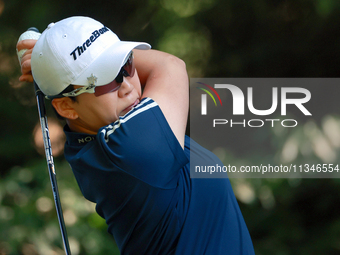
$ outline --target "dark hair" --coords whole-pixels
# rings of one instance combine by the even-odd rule
[[[73,85],[70,85],[59,94],[67,93],[73,91],[75,89]],[[53,111],[55,112],[56,116],[59,120],[65,120],[65,118],[60,115],[59,114],[53,106],[52,104]],[[78,101],[77,100],[76,97],[68,97],[74,102]]]

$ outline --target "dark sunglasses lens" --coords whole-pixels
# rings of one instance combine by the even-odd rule
[[[118,90],[120,88],[122,81],[123,83],[123,78],[124,76],[128,77],[127,76],[133,77],[135,72],[135,68],[133,60],[133,56],[131,53],[127,61],[123,67],[121,68],[125,70],[125,72],[122,70],[120,70],[120,71],[116,78],[110,83],[106,85],[100,86],[96,86],[95,89],[95,93],[94,93],[97,97],[104,94]],[[127,73],[129,75],[126,75],[126,71]]]
[[[94,93],[96,97],[100,96],[107,93],[115,91],[119,89],[121,85],[121,83],[117,83],[117,81],[115,80],[110,83],[106,85],[100,86],[95,87],[95,93]]]
[[[135,68],[133,59],[133,55],[131,53],[127,61],[123,67],[127,73],[128,73],[130,77],[133,77],[135,72]]]

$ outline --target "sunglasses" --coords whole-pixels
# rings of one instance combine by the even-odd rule
[[[79,95],[83,93],[93,93],[97,97],[107,93],[116,91],[120,88],[123,81],[124,77],[129,77],[127,76],[133,77],[135,73],[135,68],[133,60],[133,52],[131,51],[124,65],[123,65],[115,79],[110,83],[105,85],[99,86],[95,86],[95,82],[97,78],[92,74],[88,79],[92,79],[91,84],[90,86],[86,86],[79,88],[67,93],[63,93],[62,96],[67,97],[74,97]]]

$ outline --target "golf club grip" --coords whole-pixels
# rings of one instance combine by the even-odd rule
[[[60,228],[64,247],[66,255],[71,255],[66,229],[64,221],[62,209],[59,194],[56,176],[53,159],[50,139],[47,118],[46,114],[45,101],[44,103],[45,98],[43,93],[39,88],[35,81],[33,80],[36,97],[39,116],[43,138],[46,158],[47,162],[54,200]],[[41,35],[36,28],[30,28],[20,36],[18,42],[22,40],[29,39],[38,39]],[[23,49],[18,52],[17,50],[19,62],[21,64],[21,58],[27,49]]]
[[[20,35],[18,42],[23,41],[21,40],[32,39],[38,40],[40,38],[41,34],[37,28],[33,27],[32,27],[27,30],[27,31]],[[19,52],[17,49],[17,54],[19,62],[20,63],[21,63],[21,59],[24,54],[27,50],[28,49],[21,49]]]

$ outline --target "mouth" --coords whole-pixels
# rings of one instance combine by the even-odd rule
[[[135,99],[137,100],[132,104],[123,110],[122,113],[124,113],[124,114],[128,112],[137,105],[138,105],[139,101],[139,99]]]

